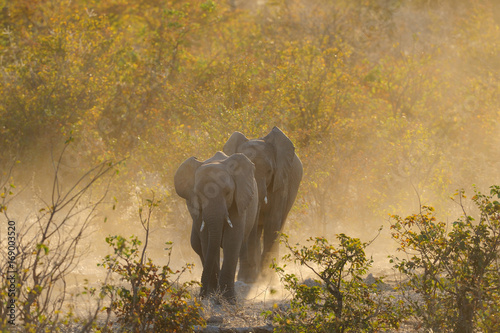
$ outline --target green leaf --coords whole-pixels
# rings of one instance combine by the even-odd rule
[[[44,252],[46,256],[49,252],[49,250],[48,246],[42,243],[40,243],[36,245],[37,250],[38,250],[42,249]]]

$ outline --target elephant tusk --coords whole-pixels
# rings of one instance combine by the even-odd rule
[[[201,229],[200,227],[200,232],[202,232],[205,226],[205,224],[204,220],[202,220]]]
[[[227,221],[230,227],[233,228],[233,226],[229,217],[227,217]]]
[[[268,199],[266,195],[264,199],[265,204],[269,203],[268,202]]]

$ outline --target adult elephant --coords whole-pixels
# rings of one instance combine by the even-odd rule
[[[229,157],[222,152],[218,152],[211,158],[203,162],[192,157],[183,162],[178,169],[174,177],[175,188],[178,195],[186,200],[188,209],[193,221],[191,236],[191,245],[195,252],[199,255],[203,265],[201,296],[207,296],[219,291],[231,303],[235,303],[234,279],[240,251],[246,250],[245,243],[256,225],[256,220],[258,205],[258,195],[257,186],[254,176],[255,165],[243,154],[236,154]],[[220,269],[220,247],[222,247],[224,257],[222,267]],[[246,260],[246,253],[241,266],[251,266]]]
[[[239,132],[234,132],[225,144],[223,150],[228,155],[239,153],[245,154],[255,165],[255,178],[257,182],[259,201],[258,226],[257,236],[252,238],[248,245],[252,256],[259,257],[263,269],[269,265],[271,259],[279,255],[278,248],[275,244],[279,233],[282,229],[288,214],[295,200],[303,173],[302,163],[295,153],[295,147],[291,141],[278,127],[274,127],[269,134],[262,138],[249,140],[245,135]],[[245,276],[240,276],[241,279],[250,281],[255,280],[254,270],[249,270]],[[260,239],[263,233],[263,248],[262,253]]]

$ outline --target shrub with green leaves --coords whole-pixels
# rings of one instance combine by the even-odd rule
[[[292,292],[292,298],[289,310],[266,314],[273,317],[277,332],[369,332],[382,329],[397,328],[403,316],[402,309],[396,301],[379,290],[378,286],[382,283],[382,279],[377,279],[377,283],[369,284],[364,281],[362,277],[367,273],[373,261],[365,256],[365,249],[370,243],[362,243],[359,239],[349,237],[344,234],[337,235],[338,245],[332,245],[324,238],[320,237],[308,239],[313,245],[300,247],[290,245],[286,235],[282,236],[282,241],[291,252],[282,258],[286,262],[295,262],[311,271],[315,277],[315,285],[311,286],[305,284],[294,274],[285,272],[286,263],[282,268],[274,263],[273,267],[279,275],[286,289]]]
[[[141,241],[134,236],[129,240],[120,236],[106,237],[106,241],[114,250],[114,254],[106,256],[102,265],[112,272],[118,274],[124,283],[120,285],[110,284],[103,285],[103,290],[111,299],[110,306],[105,308],[109,313],[113,312],[117,319],[114,323],[107,320],[108,325],[103,329],[111,331],[142,332],[191,332],[194,325],[204,325],[204,320],[201,315],[200,306],[196,299],[191,299],[189,289],[197,283],[193,281],[180,283],[178,278],[186,271],[191,269],[192,265],[186,265],[181,270],[175,271],[170,268],[171,243],[167,242],[167,248],[168,264],[161,267],[154,264],[149,258],[144,263],[144,251],[140,252]]]
[[[403,218],[393,215],[392,236],[399,244],[398,250],[406,254],[404,258],[394,256],[391,260],[399,271],[409,278],[406,287],[416,293],[407,298],[415,316],[421,319],[422,323],[426,328],[441,332],[473,332],[480,328],[483,332],[498,332],[500,328],[500,302],[499,287],[500,283],[499,268],[500,234],[500,186],[491,186],[489,196],[476,191],[471,200],[477,211],[477,219],[467,214],[464,201],[466,198],[464,190],[455,194],[455,200],[464,214],[450,225],[436,220],[433,207],[422,206],[419,213]]]

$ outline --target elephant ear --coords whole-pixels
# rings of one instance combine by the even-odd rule
[[[245,135],[240,132],[236,131],[230,137],[225,144],[223,148],[223,152],[228,155],[231,155],[236,153],[239,146],[244,143],[248,141],[250,141],[245,136]]]
[[[204,161],[203,164],[219,161],[222,161],[228,158],[228,154],[227,156],[224,152],[218,151],[212,157]]]
[[[203,163],[199,161],[194,157],[190,157],[180,165],[175,174],[174,179],[174,184],[176,192],[179,196],[185,199],[189,202],[193,201],[194,195],[194,191],[195,173],[198,168]]]
[[[223,163],[227,166],[229,172],[233,178],[235,185],[235,201],[237,206],[238,212],[240,216],[244,213],[251,201],[253,196],[256,195],[256,189],[254,176],[255,172],[255,166],[243,153],[236,153],[227,158]]]
[[[276,170],[274,174],[273,188],[273,192],[274,192],[283,187],[288,178],[288,175],[291,168],[295,154],[295,147],[291,141],[279,128],[275,126],[267,136],[262,139],[267,143],[270,144],[274,147],[275,152]]]

